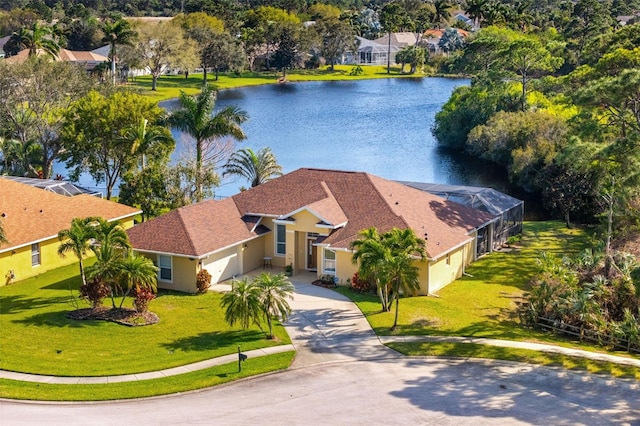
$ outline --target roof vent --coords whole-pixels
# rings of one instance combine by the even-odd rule
[[[1,215],[2,218],[3,216],[3,218],[7,216],[5,212],[4,211]]]

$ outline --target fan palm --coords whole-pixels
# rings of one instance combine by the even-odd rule
[[[284,322],[292,311],[287,299],[293,299],[294,286],[284,274],[272,275],[268,273],[263,273],[254,280],[254,284],[258,286],[259,290],[259,301],[261,306],[261,310],[267,322],[269,330],[268,338],[273,338],[272,323],[272,318],[279,318]]]
[[[282,176],[282,167],[278,164],[275,156],[269,147],[264,147],[256,153],[251,148],[241,149],[233,154],[225,166],[225,170],[224,175],[237,175],[245,178],[251,182],[251,187],[255,187],[268,181],[278,176]]]
[[[91,247],[95,234],[94,227],[98,222],[98,218],[92,217],[86,218],[76,218],[72,219],[70,229],[61,230],[57,235],[61,243],[58,247],[58,253],[62,258],[68,253],[73,253],[78,259],[81,278],[83,287],[87,285],[83,261]]]
[[[61,48],[57,41],[53,37],[53,30],[49,27],[40,25],[39,23],[35,22],[30,30],[25,28],[20,29],[18,32],[13,34],[13,36],[19,43],[22,46],[29,51],[28,56],[31,57],[35,57],[39,50],[53,58],[57,56]]]
[[[202,177],[204,154],[209,151],[209,143],[215,139],[229,136],[237,140],[242,140],[247,138],[240,125],[248,119],[246,112],[230,105],[213,116],[216,98],[216,91],[209,86],[205,86],[197,96],[191,96],[181,91],[179,99],[181,107],[170,114],[166,120],[169,125],[187,133],[195,139],[196,145],[196,171],[195,175],[196,191],[195,197],[197,202],[203,199]]]
[[[131,27],[128,21],[120,19],[114,22],[110,21],[105,21],[102,27],[102,30],[104,34],[102,41],[110,45],[110,51],[109,56],[111,60],[111,71],[114,85],[116,81],[116,61],[117,63],[116,49],[118,45],[126,45],[131,46],[134,40],[137,36],[137,34]]]
[[[262,311],[260,301],[260,290],[256,284],[245,279],[238,281],[234,281],[232,287],[231,291],[224,294],[221,301],[221,305],[225,310],[225,320],[229,325],[233,326],[238,322],[244,331],[253,323],[259,325]]]
[[[149,258],[142,256],[135,256],[131,253],[119,261],[118,266],[118,273],[119,279],[125,289],[119,307],[121,307],[132,289],[138,290],[142,288],[151,290],[155,292],[157,289],[157,275],[158,269]]]

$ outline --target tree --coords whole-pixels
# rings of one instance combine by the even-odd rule
[[[257,154],[249,148],[239,150],[232,155],[227,163],[224,167],[225,168],[224,175],[235,175],[243,177],[251,182],[251,188],[264,183],[278,176],[282,176],[282,167],[278,164],[274,154],[269,147],[265,147],[259,150]]]
[[[169,170],[165,164],[154,163],[141,170],[132,170],[123,174],[119,189],[119,202],[130,206],[139,207],[142,211],[142,223],[150,218],[158,216],[166,209],[171,207],[171,199],[169,195]]]
[[[143,24],[138,28],[138,37],[133,49],[136,54],[140,58],[141,64],[149,69],[152,77],[152,91],[156,91],[158,77],[169,69],[187,69],[194,68],[198,62],[198,58],[196,48],[193,41],[189,40],[184,37],[184,32],[178,25],[169,23]]]
[[[149,258],[142,256],[136,256],[130,253],[120,260],[117,266],[117,270],[119,286],[122,293],[122,297],[119,308],[121,308],[127,296],[133,291],[137,294],[142,290],[148,290],[154,292],[157,290],[157,277],[158,269]]]
[[[441,23],[446,25],[451,18],[451,14],[449,10],[452,7],[448,0],[432,0],[432,4],[434,9],[433,18],[433,24],[437,27],[435,28],[440,28]]]
[[[38,177],[41,169],[42,151],[41,145],[36,141],[31,139],[22,144],[19,140],[9,139],[4,139],[0,137],[0,152],[3,164],[0,166],[0,170],[4,173],[14,176]]]
[[[132,152],[142,155],[144,149],[148,152],[157,148],[157,144],[146,145],[145,141],[124,137],[125,133],[145,120],[155,122],[163,112],[152,99],[130,92],[116,92],[108,96],[104,96],[94,91],[75,102],[67,112],[63,131],[63,135],[67,149],[64,156],[68,169],[73,168],[71,175],[77,179],[81,172],[88,171],[98,183],[105,182],[107,191],[107,199],[111,198],[113,189],[122,174],[137,166],[137,157]]]
[[[284,322],[291,313],[291,308],[288,301],[293,299],[294,286],[284,274],[272,275],[268,273],[263,273],[255,279],[254,284],[259,288],[259,300],[262,313],[267,322],[269,332],[267,337],[271,339],[274,337],[272,329],[272,322],[274,318],[279,318]]]
[[[379,17],[380,23],[387,33],[388,40],[387,41],[388,46],[387,53],[387,74],[390,74],[391,54],[391,34],[397,31],[406,17],[406,12],[402,6],[394,2],[385,4],[382,9]]]
[[[351,248],[354,252],[352,259],[353,263],[359,263],[359,275],[365,279],[375,283],[377,291],[382,307],[382,312],[387,312],[390,310],[389,291],[389,287],[387,279],[382,275],[383,271],[382,266],[388,256],[388,247],[385,247],[379,234],[376,228],[370,228],[359,232],[359,238],[355,240],[351,243]]]
[[[262,312],[262,306],[260,300],[260,289],[255,282],[249,282],[246,277],[239,281],[233,281],[231,291],[223,294],[221,301],[222,308],[225,309],[225,320],[231,327],[238,323],[244,331],[249,328],[251,324],[259,325]]]
[[[126,145],[131,145],[131,155],[140,155],[140,167],[143,171],[146,167],[146,156],[151,155],[154,162],[162,162],[169,157],[175,146],[175,142],[170,132],[166,127],[155,125],[150,125],[149,120],[142,117],[138,123],[128,128],[124,129],[122,138]]]
[[[70,229],[61,230],[58,234],[58,237],[61,242],[58,248],[58,254],[63,257],[70,252],[78,258],[81,279],[83,287],[87,285],[83,260],[86,256],[88,252],[92,247],[92,243],[95,237],[95,226],[97,226],[99,219],[95,217],[89,217],[85,218],[76,218],[72,219]]]
[[[582,64],[582,55],[588,42],[597,35],[608,32],[613,23],[612,18],[605,5],[596,0],[578,0],[575,4],[571,15],[571,19],[565,30],[565,35],[569,43],[567,47],[573,53],[575,62],[578,66]]]
[[[286,69],[295,67],[298,62],[298,52],[299,48],[298,43],[295,38],[295,35],[293,30],[289,28],[284,28],[281,33],[278,42],[278,47],[274,53],[272,62],[274,67],[283,71],[283,79],[286,78]]]
[[[196,45],[197,55],[200,59],[203,70],[203,82],[207,83],[207,68],[212,66],[207,63],[208,56],[204,53],[210,43],[215,42],[220,36],[227,35],[224,31],[224,22],[216,16],[211,16],[204,12],[193,12],[195,13],[180,14],[174,17],[172,21],[175,25],[179,25],[185,32],[185,37],[194,41]]]
[[[59,159],[61,152],[65,150],[64,142],[60,136],[61,128],[65,118],[64,113],[72,103],[89,91],[96,81],[81,67],[75,66],[67,62],[51,62],[42,57],[19,64],[9,64],[0,60],[0,136],[17,140],[22,144],[23,152],[26,144],[33,140],[41,146],[40,159],[32,165],[37,169],[41,168],[42,178],[51,178],[54,161]]]
[[[404,295],[419,289],[419,269],[415,264],[416,258],[421,261],[426,258],[426,254],[425,250],[426,244],[425,240],[418,238],[412,229],[399,229],[395,228],[384,234],[382,238],[385,246],[389,247],[391,253],[390,257],[386,259],[382,266],[383,274],[389,281],[396,303],[394,323],[390,330],[395,330],[397,324],[399,308],[399,298],[401,290]]]
[[[211,86],[205,86],[197,96],[190,96],[182,91],[179,99],[181,107],[170,114],[166,121],[171,126],[187,133],[195,139],[196,147],[195,171],[196,201],[203,201],[203,165],[207,163],[213,163],[221,153],[216,148],[214,142],[218,139],[228,137],[238,140],[242,140],[247,137],[239,125],[248,120],[247,113],[237,108],[229,106],[213,115],[216,98],[216,92]]]
[[[117,45],[123,45],[132,46],[137,34],[131,27],[128,20],[123,19],[119,19],[115,21],[108,20],[103,23],[102,28],[104,35],[101,41],[110,45],[109,55],[111,62],[111,72],[114,85],[116,82],[116,63],[118,62],[117,51]]]
[[[88,278],[94,281],[96,286],[108,289],[111,299],[113,308],[115,308],[115,294],[121,289],[120,284],[120,266],[121,260],[128,256],[131,247],[126,232],[118,222],[109,222],[104,219],[100,218],[94,228],[95,243],[91,245],[91,249],[94,253],[96,257],[96,262],[86,269]]]
[[[438,47],[445,53],[449,53],[463,48],[465,43],[464,39],[456,28],[448,28],[443,31],[441,39],[438,43]]]
[[[60,46],[57,41],[53,38],[53,33],[51,27],[43,26],[36,22],[34,22],[30,30],[25,28],[19,29],[21,30],[11,36],[19,42],[21,46],[29,51],[28,56],[30,57],[34,57],[41,51],[51,58],[56,58],[60,50]]]
[[[217,82],[220,70],[239,69],[245,62],[245,53],[238,39],[225,32],[216,36],[207,43],[201,53],[203,69],[212,68],[215,72],[215,79]],[[206,84],[206,71],[203,79]]]
[[[482,24],[482,22],[486,13],[489,2],[489,0],[467,0],[466,5],[464,9],[470,19],[474,20],[474,27],[479,28]]]
[[[200,169],[197,169],[195,160],[191,159],[179,161],[175,166],[170,167],[166,175],[166,189],[168,205],[171,210],[177,208],[198,202],[198,196],[202,199],[208,198],[214,195],[213,188],[219,186],[220,182],[219,176],[215,171],[213,164],[204,162]]]
[[[356,51],[354,44],[355,36],[354,32],[349,24],[336,18],[320,20],[317,24],[317,31],[322,40],[320,48],[320,52],[330,66],[330,70],[334,70],[334,66],[342,57],[348,51]]]

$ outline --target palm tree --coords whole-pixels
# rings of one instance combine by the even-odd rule
[[[251,182],[251,187],[255,187],[268,181],[278,176],[282,176],[282,167],[278,164],[275,156],[269,147],[265,147],[259,150],[257,154],[251,148],[241,149],[233,154],[225,166],[225,170],[224,175],[236,175],[244,177]]]
[[[263,273],[253,281],[259,287],[259,300],[262,312],[267,322],[269,330],[268,338],[273,339],[272,324],[272,318],[279,318],[284,322],[292,311],[287,299],[293,299],[294,286],[284,274],[272,275],[268,273]]]
[[[114,22],[110,21],[105,21],[102,27],[102,29],[104,36],[101,41],[110,45],[110,51],[109,56],[111,60],[111,70],[114,85],[116,82],[116,64],[117,60],[116,51],[117,45],[126,45],[131,46],[133,41],[137,35],[137,34],[131,27],[128,21],[121,19]]]
[[[466,0],[466,6],[464,9],[468,16],[474,21],[474,25],[476,28],[480,28],[486,12],[488,6],[489,0]]]
[[[112,303],[112,307],[116,308],[114,296],[119,289],[119,262],[127,256],[131,247],[126,232],[118,222],[109,222],[101,218],[99,218],[94,229],[96,241],[91,247],[96,256],[96,262],[89,268],[87,268],[87,274],[89,278],[99,280],[109,287]]]
[[[444,23],[446,24],[451,18],[451,14],[448,10],[451,8],[451,4],[446,0],[433,0],[432,4],[434,8],[434,12],[432,16],[433,18],[433,24],[438,28],[440,28],[440,25]]]
[[[381,275],[383,271],[382,266],[389,255],[389,250],[383,243],[380,235],[374,226],[359,233],[360,238],[351,242],[351,248],[354,252],[352,259],[353,263],[360,263],[359,270],[359,275],[370,281],[374,281],[382,307],[382,312],[388,312],[390,309],[388,280]]]
[[[246,331],[252,323],[259,325],[262,311],[260,300],[260,289],[254,282],[250,282],[245,278],[239,281],[234,281],[232,287],[231,291],[224,294],[221,301],[221,305],[225,310],[225,320],[231,327],[236,323],[240,323],[241,328]]]
[[[143,171],[146,167],[146,153],[158,153],[158,151],[167,151],[172,150],[175,143],[171,134],[167,128],[159,126],[148,126],[148,119],[142,118],[138,124],[129,128],[125,129],[123,136],[123,140],[131,144],[131,155],[140,155],[141,159],[141,168]]]
[[[195,176],[196,192],[195,196],[197,203],[203,199],[202,174],[204,154],[208,151],[208,144],[215,139],[229,136],[237,140],[242,140],[247,137],[240,127],[248,118],[246,112],[230,105],[213,116],[216,98],[216,92],[211,86],[204,86],[202,92],[195,96],[190,96],[182,91],[179,98],[181,108],[171,113],[166,120],[169,125],[187,133],[195,139],[196,145],[196,165]]]
[[[95,236],[94,226],[98,224],[98,218],[92,217],[86,218],[76,218],[72,219],[70,229],[61,230],[57,235],[61,243],[58,248],[58,253],[61,257],[65,257],[67,253],[71,252],[78,258],[81,278],[83,287],[87,285],[83,260],[91,248],[92,242]]]
[[[13,37],[19,42],[19,44],[29,51],[28,56],[31,57],[35,57],[40,49],[44,53],[53,58],[57,56],[61,48],[57,41],[53,37],[53,32],[51,28],[46,26],[42,26],[37,22],[35,22],[30,30],[22,27],[17,33],[13,33]]]
[[[42,157],[42,146],[36,139],[31,139],[23,143],[17,140],[9,139],[0,140],[0,151],[3,155],[3,163],[2,168],[4,172],[14,176],[19,176],[38,177],[38,170],[42,167],[39,163]]]
[[[382,268],[384,272],[383,273],[389,280],[396,303],[395,316],[394,323],[390,330],[395,330],[397,324],[399,308],[399,294],[401,290],[405,296],[415,290],[419,289],[419,269],[415,264],[416,257],[421,260],[426,259],[426,253],[425,248],[426,244],[425,240],[418,238],[412,229],[399,229],[395,228],[383,235],[384,244],[391,250],[391,256],[387,259]]]
[[[157,275],[158,269],[149,258],[142,256],[134,256],[131,252],[129,255],[120,260],[118,264],[118,271],[119,279],[123,286],[126,290],[123,294],[119,307],[121,308],[126,298],[130,293],[133,288],[137,292],[141,289],[147,289],[155,292],[157,289]]]

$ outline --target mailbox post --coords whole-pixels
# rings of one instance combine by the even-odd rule
[[[240,346],[238,346],[238,368],[239,368],[238,372],[241,372],[242,370],[242,362],[246,360],[248,357],[240,351]]]

